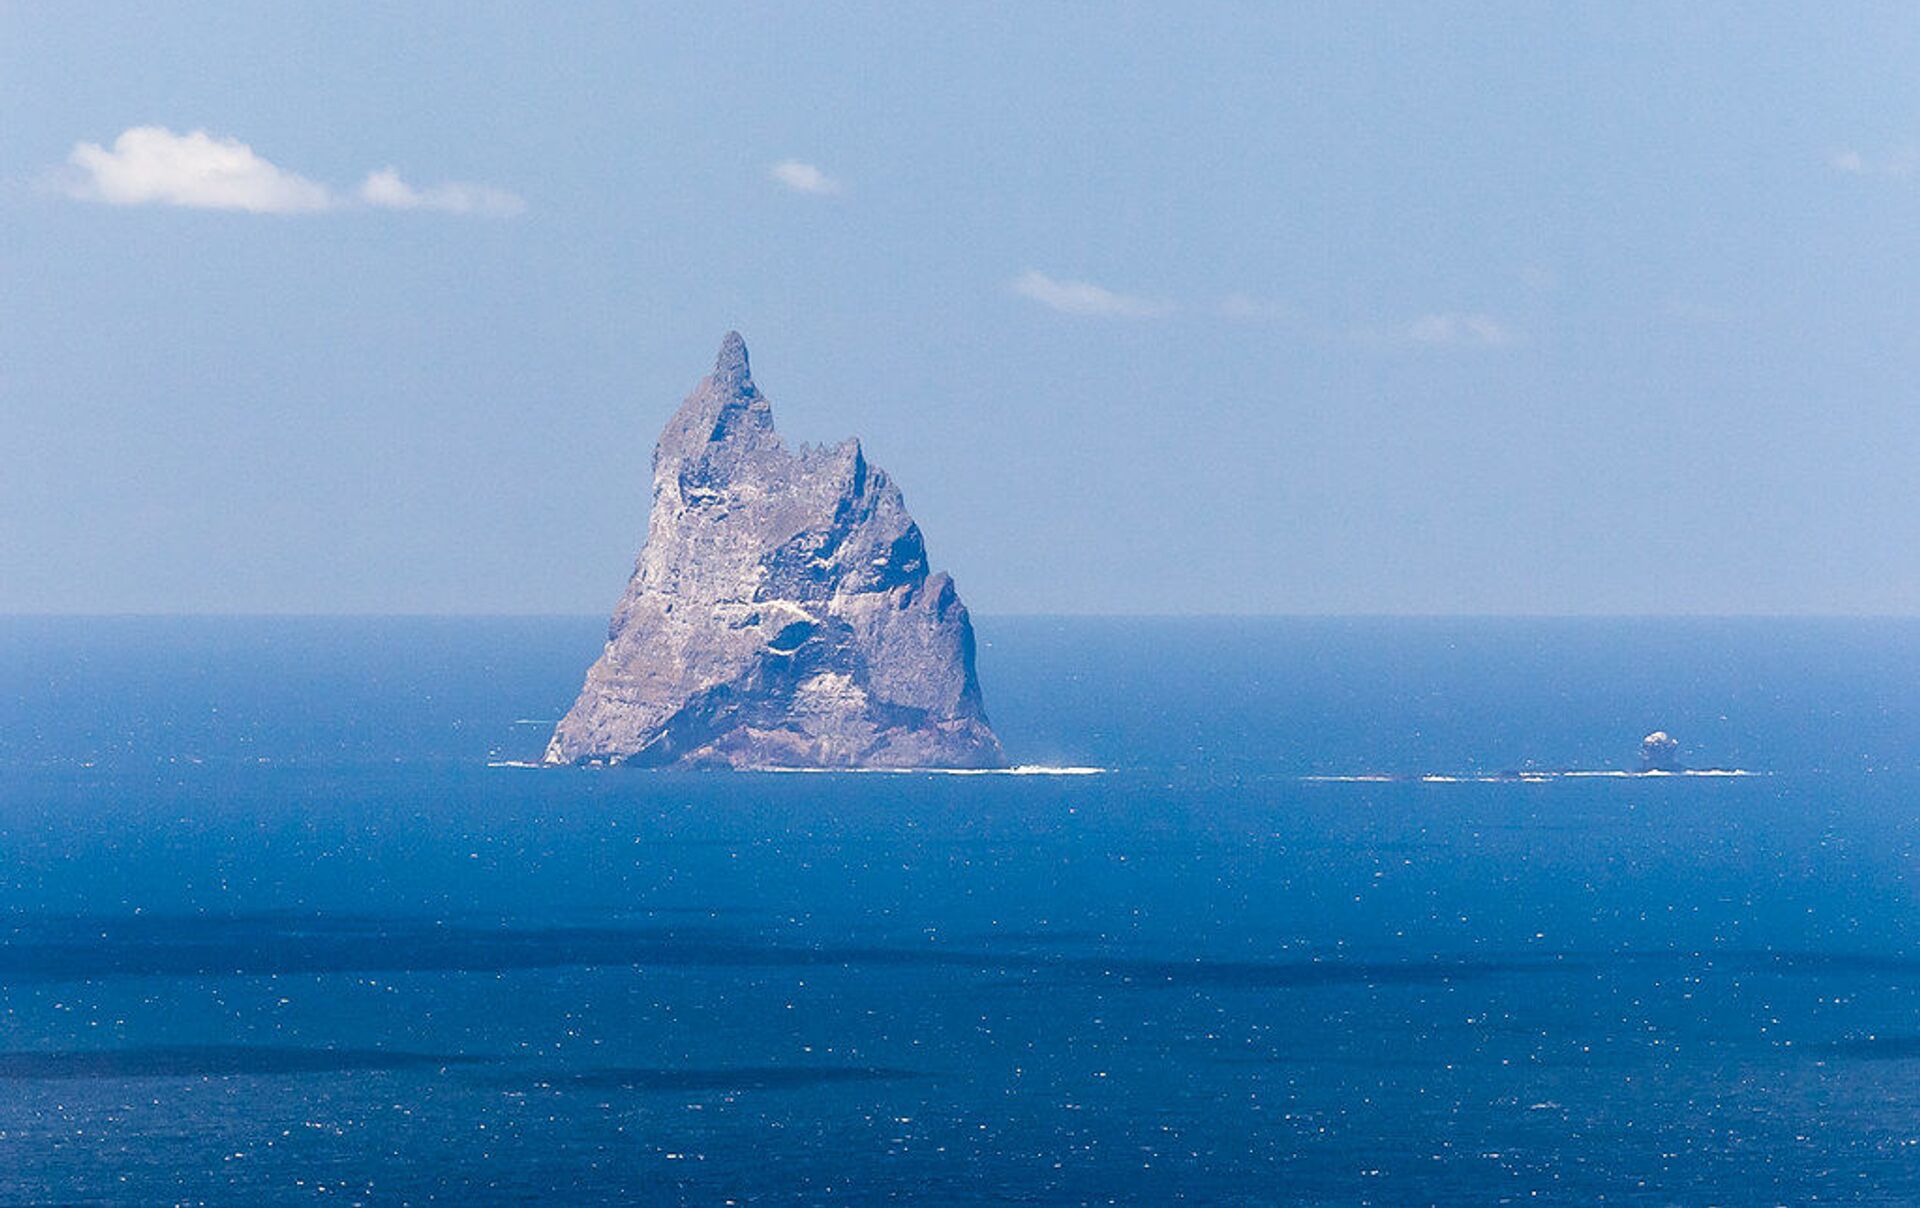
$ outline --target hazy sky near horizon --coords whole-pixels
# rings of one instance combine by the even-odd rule
[[[1920,613],[1920,10],[1909,5],[1443,4],[1389,5],[0,5],[0,612],[605,612],[619,595],[645,527],[651,443],[735,327],[790,441],[864,438],[976,612]]]

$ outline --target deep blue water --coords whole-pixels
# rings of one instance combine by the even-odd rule
[[[1488,1203],[1920,1202],[1920,623],[1749,621],[1138,621],[987,618],[980,625],[988,707],[1015,759],[1110,767],[1101,777],[671,775],[487,767],[535,753],[600,643],[597,620],[0,620],[0,1202],[853,1201]],[[1765,776],[1499,783],[1330,783],[1305,776],[1630,767],[1639,736],[1659,726],[1681,737],[1689,760]]]

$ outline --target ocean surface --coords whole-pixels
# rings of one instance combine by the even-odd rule
[[[491,766],[535,757],[603,639],[601,620],[0,619],[0,1203],[855,1202],[1611,1203],[1920,1202],[1920,624],[1894,621],[980,620],[981,672],[991,717],[1019,763],[1106,768],[1086,776],[671,774]],[[1514,777],[1513,773],[1631,769],[1641,735],[1659,727],[1678,736],[1691,765],[1751,772],[1724,777]]]

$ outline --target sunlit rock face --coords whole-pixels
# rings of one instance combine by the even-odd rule
[[[1664,731],[1656,731],[1643,738],[1640,748],[1640,763],[1642,771],[1676,772],[1683,770],[1680,760],[1680,750],[1678,742]]]
[[[791,450],[776,433],[769,404],[752,383],[744,341],[729,332],[714,366],[669,422],[656,447],[649,531],[630,583],[611,619],[608,644],[546,748],[548,764],[617,763],[659,767],[969,768],[1002,766],[1004,757],[983,709],[970,619],[949,575],[930,572],[924,542],[892,480],[867,462],[857,441]]]

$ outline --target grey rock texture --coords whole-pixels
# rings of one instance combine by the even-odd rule
[[[1640,765],[1642,771],[1678,772],[1684,770],[1680,757],[1679,742],[1664,731],[1653,731],[1642,740],[1640,750]]]
[[[746,347],[737,333],[727,333],[714,367],[671,418],[656,447],[649,531],[631,580],[611,619],[608,643],[544,753],[548,764],[615,763],[659,767],[969,768],[1002,766],[1004,757],[983,709],[971,622],[949,575],[930,572],[922,538],[892,480],[867,462],[857,441],[790,450],[776,433],[769,404],[752,383]]]

